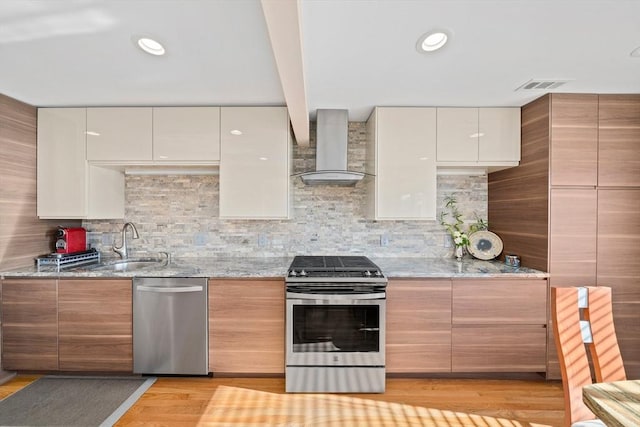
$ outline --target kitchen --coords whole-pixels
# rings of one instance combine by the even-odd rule
[[[364,206],[368,193],[362,186],[341,188],[337,187],[305,187],[298,178],[290,180],[293,198],[291,220],[223,220],[216,216],[220,195],[220,178],[214,175],[181,175],[177,180],[168,175],[125,175],[125,219],[137,225],[141,238],[129,241],[132,251],[143,249],[151,252],[168,251],[176,258],[194,256],[222,256],[230,254],[237,256],[291,256],[295,254],[351,254],[354,249],[375,259],[390,257],[415,257],[436,258],[449,257],[452,250],[445,230],[435,221],[387,221],[365,220]],[[474,211],[484,218],[492,216],[487,204],[489,185],[486,175],[438,175],[436,207],[442,208],[445,195],[455,191],[466,218],[473,218]],[[363,160],[366,152],[366,121],[369,112],[355,116],[350,111],[348,168],[364,172]],[[120,220],[86,220],[82,223],[89,231],[89,242],[108,252],[112,245],[120,242],[120,230],[124,221]],[[315,156],[314,140],[308,147],[298,144],[291,144],[294,173],[312,170]],[[408,102],[404,105],[463,105],[461,101],[452,98],[447,102],[429,98],[429,102]],[[47,252],[46,247],[30,251],[25,258],[31,260],[36,255]],[[288,264],[284,262],[278,275],[282,277]],[[478,101],[467,106],[483,106],[487,103]],[[146,105],[162,105],[163,101],[154,102],[149,100]],[[76,105],[91,106],[96,104],[88,101]],[[532,100],[542,94],[537,92],[527,99]],[[372,105],[387,104],[376,100]],[[526,258],[522,255],[523,265],[527,267]]]

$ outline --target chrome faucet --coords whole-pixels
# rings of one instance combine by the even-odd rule
[[[137,230],[134,224],[130,222],[124,224],[122,231],[122,242],[121,247],[113,246],[113,251],[119,254],[122,259],[128,259],[128,251],[126,234],[127,228],[131,228],[132,232],[132,239],[138,239],[139,235]]]

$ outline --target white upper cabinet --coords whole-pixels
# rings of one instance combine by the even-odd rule
[[[122,172],[89,165],[86,159],[86,108],[81,108],[38,108],[37,151],[37,215],[44,219],[111,219],[124,217],[124,176]]]
[[[370,182],[368,212],[372,219],[397,219],[434,220],[436,216],[436,108],[379,107],[374,110],[367,124],[368,146],[367,172],[375,174],[375,178]]]
[[[42,108],[38,110],[37,139],[37,215],[41,218],[83,218],[87,215],[86,188],[88,179],[86,168],[86,108]]]
[[[220,107],[153,107],[153,160],[157,162],[193,162],[197,163],[216,162],[220,161]]]
[[[437,108],[437,161],[456,162],[478,162],[478,108]]]
[[[220,184],[220,217],[229,218],[258,219],[280,219],[289,217],[290,148],[289,118],[286,107],[221,107],[220,123],[221,133]]]
[[[479,108],[479,141],[478,160],[481,162],[519,162],[521,154],[521,112],[520,108]]]
[[[437,108],[437,158],[438,166],[471,166],[488,167],[495,170],[505,167],[517,166],[520,159],[520,108]]]
[[[92,161],[121,162],[152,161],[152,107],[121,107],[117,108],[87,108],[87,160]]]

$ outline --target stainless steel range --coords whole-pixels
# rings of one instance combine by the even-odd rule
[[[318,392],[381,393],[385,391],[385,316],[387,279],[376,265],[365,256],[296,256],[291,264],[286,281],[286,392]]]

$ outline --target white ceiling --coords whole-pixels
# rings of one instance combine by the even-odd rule
[[[514,91],[530,79],[570,79],[558,92],[640,93],[640,57],[629,56],[640,44],[640,0],[301,0],[301,30],[306,98],[312,119],[317,108],[347,108],[352,120],[365,121],[374,105],[477,106],[520,106],[546,93],[542,91]],[[36,106],[220,105],[285,105],[285,101],[259,0],[0,0],[0,92]],[[438,27],[452,33],[449,45],[432,55],[419,54],[414,46],[421,35]],[[138,51],[131,37],[150,34],[165,44],[168,54],[157,58]],[[295,0],[264,0],[272,3]]]

